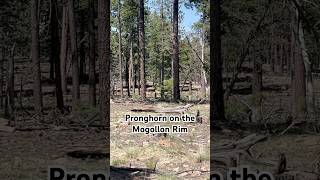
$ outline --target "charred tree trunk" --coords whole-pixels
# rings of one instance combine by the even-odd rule
[[[96,63],[95,37],[94,23],[95,17],[94,19],[95,11],[94,4],[94,0],[89,0],[89,27],[88,25],[89,33],[89,83],[88,81],[89,87],[89,105],[93,107],[97,106],[96,105],[96,86],[95,69]]]
[[[211,18],[210,27],[211,31],[210,32],[210,55],[211,53],[210,60],[210,90],[211,88],[210,97],[210,118],[212,122],[212,127],[214,122],[225,119],[224,108],[223,88],[222,73],[221,45],[221,4],[220,0],[215,0],[210,2],[210,20]]]
[[[179,75],[179,48],[178,29],[178,22],[179,16],[178,18],[179,11],[179,7],[178,0],[173,0],[173,26],[172,41],[173,45],[172,64],[172,68],[173,86],[173,99],[176,103],[177,102],[180,100],[180,91],[179,82],[180,84]]]
[[[140,78],[139,76],[140,82],[140,86],[139,84],[140,91],[140,95],[142,99],[145,99],[146,97],[146,88],[145,69],[145,32],[144,13],[144,0],[139,0],[139,25],[138,23],[139,31],[139,45],[140,63]]]
[[[59,44],[60,46],[59,37],[59,30],[57,27],[59,26],[58,21],[58,16],[57,12],[58,12],[57,0],[52,0],[51,3],[51,13],[52,11],[51,18],[51,57],[53,62],[54,60],[55,70],[55,75],[56,95],[56,100],[57,108],[61,111],[63,112],[64,107],[63,96],[61,78],[60,64],[59,49]]]
[[[121,32],[122,34],[121,15],[121,4],[120,0],[118,0],[118,13],[117,17],[118,23],[118,41],[119,45],[118,50],[119,66],[119,73],[120,89],[120,96],[123,97],[123,73],[122,75],[123,70],[122,49],[122,39]]]
[[[110,69],[111,54],[110,45],[110,0],[98,0],[98,55],[100,72],[99,76],[100,104],[100,115],[101,125],[109,127],[110,125]]]
[[[67,92],[67,74],[66,76],[67,70],[66,72],[67,58],[68,38],[68,9],[66,5],[64,3],[63,8],[62,22],[61,41],[60,52],[60,56],[61,64],[60,62],[61,77],[61,81],[63,94],[66,94]]]
[[[71,53],[72,73],[72,102],[73,110],[76,111],[77,111],[80,101],[80,93],[79,74],[78,59],[77,40],[76,27],[74,9],[74,2],[73,0],[69,0],[68,3],[69,21],[70,39],[71,49]]]
[[[35,110],[37,114],[41,114],[42,112],[42,102],[41,83],[41,79],[40,60],[39,39],[39,30],[38,9],[38,1],[36,0],[31,0],[31,14],[32,34],[31,52],[33,67],[33,92],[34,102],[33,100]]]

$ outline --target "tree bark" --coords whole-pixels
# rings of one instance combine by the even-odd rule
[[[309,56],[307,52],[307,48],[305,43],[304,32],[302,23],[302,19],[300,19],[299,26],[298,34],[299,38],[299,44],[301,49],[302,57],[305,69],[306,77],[306,91],[307,109],[308,113],[314,113],[315,109],[315,104],[313,86],[313,80],[311,68],[311,62],[309,58]]]
[[[86,48],[85,44],[81,39],[84,38],[85,38],[85,23],[80,19],[82,19],[86,16],[84,16],[82,11],[80,11],[79,16],[80,14],[79,36],[78,41],[80,38],[81,43],[80,41],[79,54],[79,61],[80,59],[79,66],[79,81],[81,85],[85,80],[84,80],[86,72]]]
[[[205,58],[204,60],[205,56],[204,52],[205,44],[204,33],[204,29],[203,29],[201,40],[201,62],[202,60],[201,67],[201,94],[202,98],[206,98],[206,94],[207,82],[206,74],[204,66]]]
[[[122,39],[121,32],[122,34],[121,15],[121,4],[120,0],[118,0],[118,13],[117,17],[118,23],[118,44],[119,42],[118,50],[119,66],[119,73],[120,89],[120,96],[123,97],[123,73],[122,75],[123,70],[122,55]]]
[[[290,32],[291,32],[290,49],[291,49],[290,52],[290,73],[291,83],[291,87],[294,87],[294,76],[296,57],[296,42],[294,29],[295,25],[295,16],[292,15],[291,20],[290,26],[291,26]],[[294,14],[294,12],[291,13]]]
[[[210,86],[211,90],[210,95],[210,117],[212,124],[216,121],[223,120],[225,119],[224,108],[223,90],[222,71],[221,47],[221,4],[220,0],[210,1],[210,20],[211,18],[210,27],[211,31],[210,32],[210,55],[211,53],[210,60]]]
[[[124,58],[125,64],[125,79],[127,90],[127,96],[129,97],[131,96],[130,91],[130,90],[129,83],[130,85],[129,78],[129,67],[130,65],[129,63],[130,59],[129,61],[130,56],[129,58],[125,56],[125,60]]]
[[[133,68],[133,40],[131,36],[130,48],[130,52],[129,63],[129,71],[128,69],[129,73],[128,81],[129,85],[128,83],[129,88],[128,86],[128,90],[130,93],[133,83],[133,71],[134,73]]]
[[[139,45],[140,63],[140,78],[139,76],[140,82],[140,87],[139,85],[140,91],[140,95],[142,99],[145,99],[146,97],[146,88],[145,69],[145,33],[144,14],[144,0],[139,0],[139,25],[138,23],[139,31]]]
[[[161,34],[161,55],[160,72],[160,80],[161,90],[160,95],[161,99],[164,99],[164,92],[163,88],[164,82],[164,62],[165,58],[164,53],[165,53],[164,46],[165,46],[164,41],[164,20],[165,22],[164,15],[164,7],[163,2],[164,4],[163,0],[161,0],[161,7],[160,11],[161,15],[161,27],[163,28]]]
[[[298,55],[296,59],[294,76],[295,81],[294,104],[295,108],[293,113],[295,118],[298,119],[303,120],[307,111],[306,102],[306,91],[305,72],[305,68],[304,66],[300,48],[298,48],[297,53],[298,51]]]
[[[179,12],[179,7],[178,0],[173,0],[173,26],[172,41],[173,45],[172,64],[172,68],[173,86],[173,101],[178,102],[180,99],[180,91],[179,82],[180,84],[179,75],[179,47],[178,30],[178,26],[179,16],[178,18]]]
[[[39,40],[39,30],[38,9],[38,1],[36,0],[31,0],[31,14],[32,34],[31,52],[33,67],[33,81],[34,79],[33,86],[33,101],[35,110],[37,114],[41,114],[42,112],[42,103],[41,82],[41,78],[40,61]]]
[[[253,105],[252,120],[254,123],[261,124],[262,118],[262,75],[262,62],[260,56],[260,55],[256,50],[255,53],[253,61],[253,74],[252,89]]]
[[[79,74],[78,59],[77,40],[76,27],[74,9],[74,2],[73,0],[69,0],[68,2],[69,22],[70,38],[72,62],[72,106],[74,111],[77,111],[80,101],[80,93]]]
[[[4,45],[3,45],[0,50],[1,51],[0,54],[0,59],[1,57],[0,64],[0,93],[1,91],[0,100],[0,105],[1,109],[4,107],[3,98],[5,95],[3,89],[4,91],[4,71],[5,67],[4,69],[5,53],[5,49]]]
[[[60,64],[59,49],[59,44],[60,46],[59,37],[59,30],[57,27],[59,26],[58,21],[58,17],[57,10],[58,12],[57,0],[52,0],[51,3],[51,28],[51,56],[53,63],[54,61],[55,69],[55,75],[56,95],[56,100],[57,108],[61,111],[63,112],[64,107],[63,96],[61,78]]]
[[[61,64],[60,62],[61,77],[61,81],[63,94],[65,94],[67,93],[67,89],[66,70],[67,59],[68,37],[68,9],[66,5],[64,3],[63,7],[62,26],[61,37],[60,56]]]
[[[270,62],[271,68],[271,70],[274,74],[275,70],[275,58],[276,60],[275,51],[276,51],[275,44],[275,29],[274,25],[275,27],[274,23],[271,27],[271,64]],[[271,14],[272,22],[274,21],[274,16],[272,8],[271,10]]]
[[[101,125],[109,127],[110,125],[110,69],[111,54],[110,49],[110,0],[98,0],[98,55],[100,72],[99,73],[100,108],[100,113]]]
[[[295,59],[294,76],[294,84],[295,88],[294,95],[294,99],[293,103],[294,105],[293,114],[295,119],[300,120],[304,120],[307,111],[306,102],[306,85],[305,72],[305,68],[303,59],[301,46],[299,41],[296,41],[295,47],[296,49],[297,55]],[[299,21],[299,13],[297,8],[293,5],[294,9],[294,15],[293,13],[294,18],[294,22],[295,26],[294,25],[295,38],[298,38],[299,34],[299,31],[301,23]]]
[[[89,105],[93,107],[97,106],[96,105],[96,84],[95,69],[96,63],[95,37],[94,23],[95,17],[94,19],[95,11],[94,4],[94,0],[89,0],[89,21],[88,25],[89,35],[89,83],[88,81],[89,87]]]
[[[15,126],[14,121],[15,123],[15,118],[14,111],[15,107],[14,102],[14,58],[15,46],[15,42],[12,48],[10,56],[11,56],[8,60],[7,86],[7,90],[6,107],[5,114],[8,119],[9,117],[9,125],[11,126]]]

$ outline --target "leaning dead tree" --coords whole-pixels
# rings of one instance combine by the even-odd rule
[[[251,30],[241,51],[239,58],[236,63],[231,79],[230,83],[229,83],[225,92],[225,96],[227,100],[231,94],[237,78],[243,63],[246,60],[249,53],[249,49],[252,44],[254,41],[258,33],[261,32],[261,31],[265,25],[266,24],[263,24],[270,9],[272,2],[269,0],[268,1],[267,5],[263,14],[259,20],[256,26]]]
[[[277,180],[285,180],[294,179],[301,180],[299,179],[317,180],[320,176],[319,172],[313,171],[301,171],[287,168],[288,164],[286,157],[284,153],[279,153],[278,160],[276,161],[269,161],[261,160],[255,156],[253,152],[254,146],[258,144],[267,140],[268,136],[256,134],[251,134],[239,140],[232,142],[228,144],[214,144],[211,148],[214,155],[211,160],[213,169],[226,173],[226,169],[234,167],[239,167],[242,165],[242,161],[246,162],[250,162],[255,164],[261,168],[262,167],[270,170],[270,171]]]

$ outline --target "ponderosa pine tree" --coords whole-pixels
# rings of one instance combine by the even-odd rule
[[[210,3],[210,117],[211,123],[221,120],[225,120],[224,107],[224,95],[223,91],[222,70],[221,45],[221,0],[211,0]]]
[[[68,3],[68,4],[69,26],[71,51],[71,55],[72,59],[71,58],[72,68],[72,102],[73,110],[76,112],[80,102],[80,87],[79,76],[78,57],[77,39],[76,26],[74,10],[74,2],[73,0],[69,0]]]
[[[63,10],[62,21],[61,39],[60,50],[60,58],[61,64],[60,62],[61,80],[63,94],[66,94],[67,92],[67,77],[66,72],[67,72],[66,68],[67,60],[67,56],[68,50],[67,52],[68,44],[68,18],[68,7],[66,1],[63,5],[62,12]]]
[[[122,71],[123,73],[123,68],[122,51],[122,37],[121,35],[122,31],[121,14],[121,0],[118,0],[118,12],[117,16],[118,22],[118,40],[119,45],[118,50],[119,66],[119,73],[120,89],[120,94],[122,98],[123,96],[123,76]]]
[[[179,70],[179,41],[178,34],[179,28],[178,30],[179,12],[179,1],[177,0],[173,0],[173,26],[172,31],[173,29],[172,36],[173,51],[172,58],[172,68],[173,86],[173,100],[176,102],[180,100],[180,88],[179,83],[180,85]]]
[[[140,95],[142,99],[145,99],[146,97],[146,88],[145,69],[145,31],[144,12],[145,14],[144,5],[144,0],[139,0],[139,20],[138,24],[139,30],[139,47],[140,65]]]
[[[100,118],[102,126],[109,126],[110,120],[110,63],[111,59],[110,40],[110,0],[98,0],[98,51],[99,71],[100,69],[99,75],[100,107]]]
[[[89,105],[93,107],[97,106],[96,105],[96,80],[95,75],[96,57],[95,38],[95,34],[94,25],[95,17],[94,19],[95,11],[94,0],[89,0],[89,18],[88,22],[89,40],[89,82],[88,80],[89,88]]]
[[[56,96],[56,100],[57,108],[61,111],[63,112],[64,106],[63,96],[61,78],[60,61],[59,48],[60,44],[59,39],[59,29],[57,28],[59,25],[58,21],[58,17],[59,17],[57,13],[58,11],[57,0],[52,0],[51,3],[51,10],[52,8],[51,15],[50,25],[51,33],[51,52],[50,50],[51,55],[50,55],[53,62],[54,62],[55,68],[54,67],[55,73],[55,80]]]
[[[42,103],[41,82],[41,75],[40,64],[39,35],[39,28],[38,7],[38,1],[36,0],[31,0],[31,17],[32,33],[31,54],[33,66],[33,81],[34,79],[33,86],[33,92],[34,104],[35,110],[37,114],[41,114],[42,112]]]

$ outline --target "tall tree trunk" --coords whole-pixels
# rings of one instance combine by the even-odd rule
[[[161,99],[164,99],[164,92],[163,88],[164,82],[164,59],[165,57],[164,52],[165,54],[164,45],[165,47],[164,40],[164,36],[165,38],[164,34],[165,30],[163,29],[162,28],[161,35],[161,55],[160,72],[160,80],[161,90],[160,95]],[[163,2],[164,4],[163,0],[161,0],[161,7],[160,11],[161,15],[161,27],[164,28],[164,21],[165,23],[164,14],[164,7]]]
[[[60,62],[61,78],[62,90],[65,95],[67,92],[67,70],[66,68],[67,64],[67,57],[68,51],[67,53],[68,45],[68,9],[66,5],[64,3],[63,7],[62,26],[61,37],[60,56],[61,64]]]
[[[81,40],[81,38],[85,38],[85,26],[84,21],[80,20],[79,33],[80,40],[79,55],[80,56],[79,61],[80,59],[79,66],[79,80],[81,84],[85,81],[84,78],[85,78],[86,70],[86,49],[84,41]],[[80,19],[82,19],[86,16],[84,16],[82,10],[80,13]]]
[[[59,30],[57,27],[59,26],[58,21],[58,16],[57,12],[58,12],[57,0],[52,0],[51,3],[51,13],[52,11],[51,18],[51,28],[51,57],[53,62],[54,60],[55,70],[55,76],[56,94],[56,98],[57,108],[61,111],[63,112],[64,107],[63,96],[61,78],[60,64],[59,49],[59,44],[60,46],[59,37]]]
[[[110,44],[110,0],[98,0],[98,55],[100,72],[99,76],[100,100],[100,113],[101,125],[110,127],[110,70],[110,63],[111,59]]]
[[[121,3],[120,1],[122,0],[118,0],[118,13],[117,17],[118,23],[118,39],[119,37],[118,41],[119,45],[118,50],[119,66],[119,73],[120,89],[120,96],[123,97],[123,76],[122,71],[123,73],[122,55],[122,39],[121,32],[122,34],[121,15]]]
[[[261,57],[257,50],[254,51],[256,52],[253,61],[253,73],[252,90],[253,106],[252,119],[254,123],[261,124],[262,118],[262,90],[262,62],[260,57]]]
[[[296,42],[294,28],[296,26],[295,21],[295,16],[292,15],[291,20],[291,22],[290,27],[291,25],[290,31],[291,35],[290,46],[290,75],[291,83],[291,87],[294,87],[294,75],[296,58]],[[294,14],[294,13],[295,12],[291,13]]]
[[[129,78],[129,65],[130,67],[129,60],[130,62],[129,58],[131,57],[127,58],[125,56],[125,73],[126,71],[125,75],[125,79],[127,90],[127,96],[130,97],[130,90],[129,83],[130,85]]]
[[[49,71],[49,76],[51,80],[54,80],[55,72],[55,57],[53,56],[53,52],[51,51],[55,51],[51,49],[50,52],[51,53],[49,57],[50,70]],[[51,5],[50,10],[51,8],[50,13],[51,13],[50,18],[50,28],[52,27],[52,23],[55,23],[51,21],[55,18],[51,16],[57,13],[52,11],[56,11],[58,9],[53,9],[55,5],[54,6],[55,0],[51,0],[50,3],[50,7]],[[40,8],[40,2],[42,2],[38,0],[38,5]],[[38,18],[40,14],[40,13],[39,11],[38,14]],[[55,28],[59,27],[57,26],[53,27]],[[52,40],[51,38],[51,42],[52,44]],[[55,17],[56,19],[57,17],[57,16]]]
[[[301,46],[299,41],[295,41],[297,42],[295,45],[296,50],[297,54],[295,59],[294,72],[294,84],[295,88],[294,95],[294,102],[293,100],[294,107],[293,112],[294,118],[300,120],[304,120],[307,111],[306,102],[306,85],[305,72],[305,68],[303,59]],[[295,10],[293,15],[294,17],[294,25],[295,38],[299,38],[299,31],[301,23],[299,21],[299,13],[297,8],[296,8],[293,3],[293,6]]]
[[[134,80],[133,85],[133,93],[136,94],[137,80],[137,69],[136,64],[133,64],[133,82]],[[141,90],[137,91],[140,92],[140,91]]]
[[[129,66],[128,72],[129,70],[128,79],[128,91],[132,91],[131,90],[133,83],[133,71],[134,73],[133,68],[133,40],[131,36],[130,45]]]
[[[139,44],[140,62],[140,75],[139,80],[140,78],[140,95],[142,99],[145,99],[146,97],[146,88],[145,69],[145,33],[144,14],[144,0],[139,0],[139,25],[138,23],[139,29]]]
[[[89,87],[89,105],[93,107],[97,106],[96,105],[96,87],[95,68],[96,63],[95,44],[95,39],[94,20],[95,22],[94,14],[95,16],[94,0],[89,0],[89,27],[88,25],[89,33],[89,83],[88,81]]]
[[[71,47],[72,65],[72,103],[73,109],[75,112],[78,111],[78,107],[80,102],[80,93],[79,74],[78,59],[77,40],[76,27],[74,9],[74,2],[73,0],[69,0],[68,3],[69,20],[70,40]]]
[[[178,26],[179,16],[178,18],[179,12],[179,7],[178,0],[173,0],[173,26],[172,41],[173,45],[172,64],[172,68],[173,86],[173,100],[176,102],[180,100],[180,91],[179,82],[180,84],[179,75],[179,47],[178,30]]]
[[[205,44],[204,33],[205,33],[203,28],[203,30],[201,40],[201,59],[202,63],[201,72],[200,71],[201,75],[201,94],[202,98],[206,98],[206,94],[207,82],[206,73],[204,68],[205,58],[204,60],[205,56],[204,52]]]
[[[305,68],[304,66],[300,48],[297,48],[298,55],[296,59],[295,66],[294,78],[295,80],[294,84],[295,84],[294,103],[295,108],[294,109],[294,116],[296,119],[300,119],[300,120],[305,118],[305,115],[307,111],[306,102],[306,91],[305,72]]]
[[[305,67],[306,79],[307,103],[307,109],[308,113],[314,113],[315,105],[313,86],[313,80],[311,68],[311,61],[310,61],[305,42],[304,33],[302,22],[302,19],[300,19],[299,24],[298,36],[299,38],[299,43],[301,50],[304,66]]]
[[[274,25],[275,27],[274,23],[272,26],[271,24],[271,49],[270,47],[271,51],[271,57],[270,55],[271,60],[270,64],[271,66],[271,70],[274,74],[275,70],[275,58],[276,60],[275,53],[276,50],[275,45],[275,29]],[[274,20],[274,16],[272,8],[270,11],[271,11],[271,19],[272,23]]]
[[[4,69],[5,53],[5,49],[4,45],[3,45],[0,50],[1,51],[0,54],[0,59],[1,57],[0,62],[0,93],[1,91],[0,98],[0,105],[1,109],[4,107],[3,98],[5,95],[3,89],[4,91],[4,71],[5,67]]]
[[[31,15],[32,33],[32,37],[31,52],[33,67],[33,81],[34,79],[33,86],[33,90],[34,104],[35,110],[37,114],[41,114],[42,110],[42,103],[41,82],[41,78],[40,61],[39,40],[39,31],[38,10],[38,1],[36,0],[31,0]]]
[[[7,89],[6,106],[5,115],[8,119],[9,117],[9,125],[11,126],[15,126],[15,116],[14,111],[15,107],[14,102],[14,60],[15,46],[15,42],[12,48],[10,56],[11,56],[8,60],[8,64],[7,83]]]
[[[220,0],[215,0],[210,2],[210,20],[211,18],[210,27],[211,31],[210,32],[210,39],[211,37],[210,46],[210,55],[211,53],[210,60],[210,86],[211,90],[210,95],[210,118],[213,124],[218,120],[225,120],[224,107],[223,91],[222,70],[221,47],[221,4]]]
[[[279,45],[279,57],[280,55],[279,59],[280,69],[280,73],[283,73],[284,71],[284,57],[283,59],[284,55],[284,50],[283,46],[284,48],[282,41]]]

